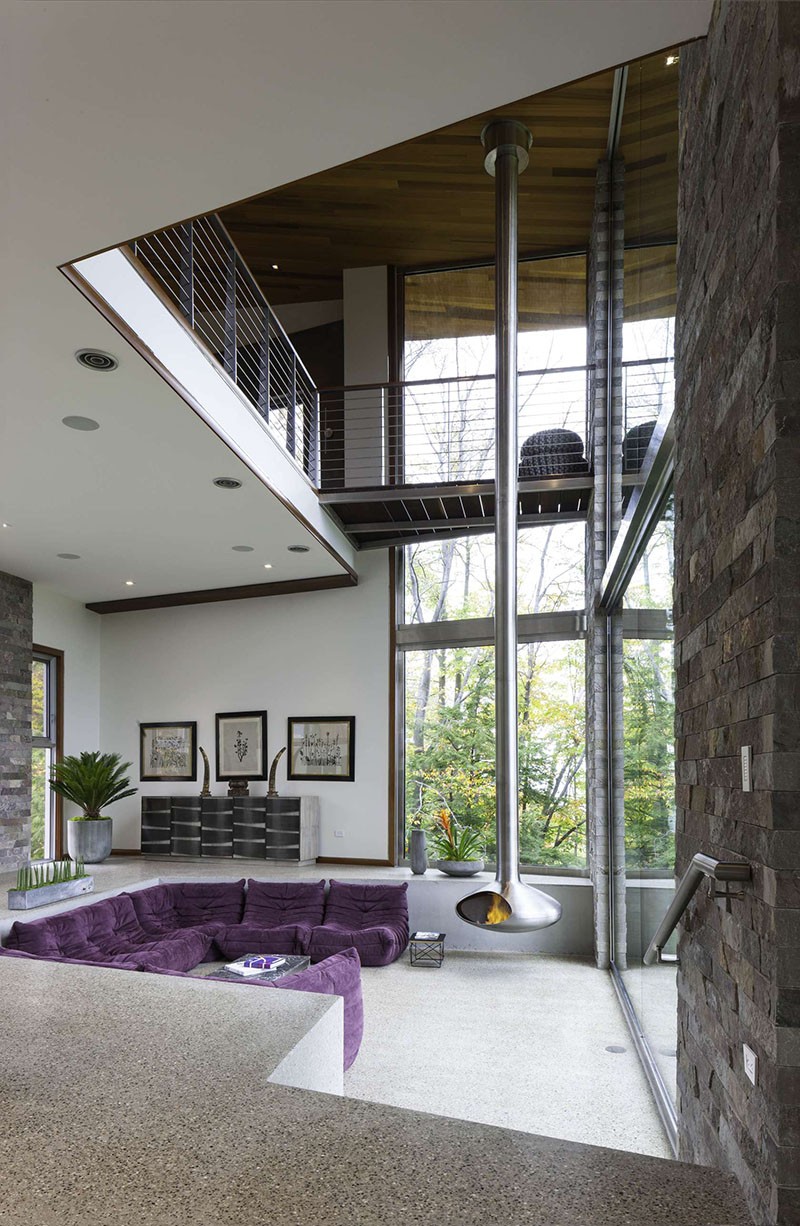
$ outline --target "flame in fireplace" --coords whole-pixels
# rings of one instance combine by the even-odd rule
[[[490,925],[495,925],[503,922],[511,916],[512,912],[511,908],[504,898],[498,894],[494,893],[491,895],[492,901],[486,915],[485,922]]]

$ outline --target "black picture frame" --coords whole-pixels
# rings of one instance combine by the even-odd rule
[[[217,713],[215,717],[216,725],[216,779],[221,782],[243,780],[264,780],[268,779],[267,710]],[[241,769],[230,769],[227,740],[226,733],[229,729],[233,730],[238,722],[244,725],[244,729],[236,729],[236,735],[242,735],[249,725],[251,730],[257,730],[260,743],[257,747],[255,755],[256,761],[252,761],[253,754],[248,753]]]
[[[140,754],[139,777],[141,782],[158,781],[184,782],[197,780],[197,721],[167,721],[166,722],[140,723]],[[175,769],[169,769],[169,764],[166,757],[168,745],[159,750],[156,744],[159,730],[162,730],[162,740],[167,741],[167,734],[163,730],[181,730],[184,734],[188,732],[188,751],[185,755],[186,761],[185,769],[180,771],[178,762]],[[178,746],[173,743],[172,750],[177,754]],[[159,763],[163,769],[158,769]]]
[[[289,717],[287,724],[287,743],[288,749],[287,780],[300,781],[304,780],[353,782],[355,778],[355,716],[312,716],[308,717]],[[323,743],[333,730],[332,725],[345,726],[346,738],[342,747],[341,764],[333,770],[315,769],[298,769],[301,752],[300,747],[309,736],[320,738]]]

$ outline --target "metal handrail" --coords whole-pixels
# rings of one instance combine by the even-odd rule
[[[743,882],[751,880],[752,872],[750,864],[746,862],[731,862],[718,860],[699,852],[693,858],[680,881],[672,901],[656,932],[646,950],[643,957],[644,965],[650,965],[661,960],[661,953],[667,941],[677,926],[704,876],[715,882]]]

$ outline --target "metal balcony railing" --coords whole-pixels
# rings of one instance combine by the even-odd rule
[[[441,485],[494,479],[495,443],[495,376],[486,375],[319,389],[320,403],[322,489],[382,489],[390,486]],[[587,429],[587,370],[586,366],[525,371],[519,373],[520,478],[588,474],[589,468],[584,452]]]
[[[646,359],[623,363],[624,440],[623,445],[623,473],[630,474],[640,472],[656,422],[663,410],[674,407],[674,364],[672,358]]]
[[[135,255],[258,413],[268,429],[304,471],[314,485],[318,485],[319,408],[316,386],[217,215],[209,215],[137,239],[130,245]]]

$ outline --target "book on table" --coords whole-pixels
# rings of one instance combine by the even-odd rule
[[[275,970],[285,963],[286,959],[283,955],[269,955],[247,954],[226,965],[224,969],[229,972],[245,977],[262,974],[266,972]]]

